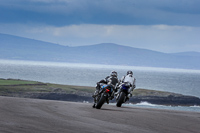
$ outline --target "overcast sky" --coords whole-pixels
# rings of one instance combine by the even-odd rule
[[[138,48],[142,48],[169,53],[171,52],[194,51],[200,52],[200,0],[0,0],[0,33],[15,35],[28,38],[50,42],[62,45],[73,46],[90,45],[102,43],[114,43]]]

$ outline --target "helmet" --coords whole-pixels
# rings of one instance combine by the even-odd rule
[[[116,71],[112,71],[110,75],[111,76],[117,77],[117,72]]]
[[[130,69],[128,72],[127,70],[127,75],[131,74],[132,76],[133,74],[133,73]]]

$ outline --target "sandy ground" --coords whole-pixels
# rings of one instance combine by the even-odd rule
[[[0,133],[65,133],[78,133],[82,132],[87,133],[100,133],[98,132],[107,133],[122,133],[126,132],[141,133],[200,133],[200,113],[191,112],[175,111],[166,110],[150,109],[139,108],[133,107],[123,107],[119,108],[115,106],[105,104],[100,110],[92,108],[92,104],[88,103],[80,103],[60,101],[32,99],[4,97],[0,96]]]

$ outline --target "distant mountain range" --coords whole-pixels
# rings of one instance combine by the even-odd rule
[[[99,64],[122,65],[140,66],[155,67],[175,68],[190,69],[200,69],[200,52],[192,52],[170,53],[165,53],[144,49],[136,48],[109,43],[105,43],[93,45],[73,47],[59,45],[57,44],[31,39],[4,34],[0,34],[0,59],[21,60],[44,61],[62,62],[77,63],[86,63]]]

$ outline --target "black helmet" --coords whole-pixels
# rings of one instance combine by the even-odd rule
[[[117,77],[117,72],[116,71],[112,71],[110,75],[111,76]]]
[[[131,74],[132,76],[133,74],[133,73],[130,69],[128,72],[127,70],[127,75]]]

